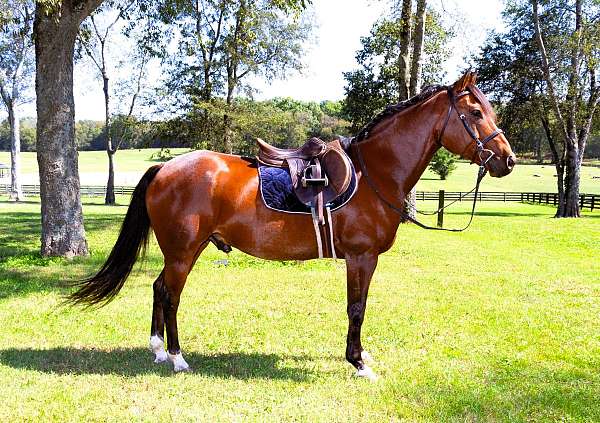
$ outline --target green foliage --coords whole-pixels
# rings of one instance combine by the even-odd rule
[[[165,162],[172,159],[174,157],[175,157],[173,153],[172,154],[169,148],[161,148],[160,150],[152,154],[150,157],[151,160]]]
[[[322,103],[300,101],[289,98],[276,98],[264,101],[256,101],[245,98],[235,99],[230,106],[223,100],[216,98],[209,101],[200,101],[195,104],[193,109],[183,117],[164,122],[162,136],[171,140],[177,140],[178,144],[219,151],[226,151],[224,143],[224,115],[230,116],[232,123],[230,129],[230,139],[234,153],[254,155],[255,151],[255,138],[262,138],[282,147],[292,147],[300,145],[309,137],[316,136],[326,140],[332,139],[337,135],[349,135],[349,122],[329,113],[338,113],[341,108],[339,103],[328,102]]]
[[[106,149],[106,139],[103,132],[104,124],[102,121],[82,120],[76,122],[75,127],[75,140],[77,149],[81,151],[90,150],[101,150]]]
[[[435,154],[432,159],[430,163],[429,168],[440,177],[441,180],[445,180],[456,168],[456,159],[454,155],[447,150],[441,147]]]
[[[343,107],[343,112],[346,119],[352,122],[352,130],[357,131],[370,121],[373,115],[388,104],[398,102],[398,81],[400,46],[399,41],[401,30],[401,22],[400,17],[394,18],[384,18],[375,23],[369,36],[361,38],[362,48],[355,56],[361,68],[343,74],[347,84],[345,88],[346,92],[346,98]],[[424,53],[422,73],[423,85],[438,83],[444,78],[443,63],[450,55],[447,44],[453,35],[452,31],[442,25],[440,16],[435,10],[428,10],[425,26]]]
[[[515,151],[519,153],[538,152],[541,157],[548,148],[539,144],[547,139],[541,120],[547,118],[551,127],[550,134],[557,138],[561,137],[551,110],[551,104],[546,92],[546,84],[540,67],[541,59],[535,36],[530,2],[521,0],[508,1],[503,15],[507,24],[507,31],[500,33],[491,33],[476,60],[479,86],[492,97],[499,106],[499,120]],[[542,16],[545,45],[551,64],[555,87],[560,97],[566,94],[571,65],[569,55],[572,45],[573,11],[569,3],[562,0],[551,0],[546,3]],[[589,84],[589,73],[598,72],[598,57],[600,57],[600,28],[598,24],[600,13],[600,6],[598,2],[583,1],[584,15],[584,25],[583,50],[580,80],[582,85]],[[598,137],[600,130],[599,125],[593,125],[589,144],[589,152],[597,154],[600,148]],[[581,122],[589,109],[584,101],[580,101],[577,117]],[[563,101],[564,112],[568,109],[568,103]]]
[[[20,119],[20,129],[21,151],[35,151],[36,147],[36,124],[34,119],[28,118]],[[11,142],[10,135],[10,129],[8,120],[4,120],[0,125],[0,150],[9,151]]]
[[[304,45],[310,33],[310,27],[301,15],[296,15],[302,9],[301,2],[287,0],[274,2],[267,0],[253,1],[213,0],[203,2],[198,6],[197,2],[186,0],[173,1],[163,0],[152,5],[147,12],[150,17],[151,38],[143,40],[144,45],[149,47],[154,53],[163,57],[168,69],[166,88],[169,93],[169,105],[175,110],[188,110],[199,101],[208,101],[215,97],[230,98],[234,92],[252,92],[252,87],[244,83],[251,76],[261,76],[267,79],[285,76],[290,71],[301,67],[300,61]],[[167,53],[171,39],[176,39],[178,48],[175,54]],[[157,44],[162,48],[156,52]]]

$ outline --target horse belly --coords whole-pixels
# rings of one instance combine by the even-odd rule
[[[318,256],[315,234],[310,216],[288,214],[275,212],[268,209],[262,210],[258,207],[253,214],[238,215],[236,219],[228,221],[226,225],[221,226],[218,231],[230,245],[250,255],[261,258],[275,260],[305,260],[319,257]]]
[[[222,200],[220,210],[219,223],[215,231],[224,238],[228,244],[250,255],[261,258],[275,260],[304,260],[318,257],[317,246],[311,216],[307,214],[300,214],[279,212],[268,209],[264,204],[258,190],[258,180],[255,173],[249,177],[236,179],[236,191],[237,195],[221,195]],[[241,179],[244,183],[240,184]]]

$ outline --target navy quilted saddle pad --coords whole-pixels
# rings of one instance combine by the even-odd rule
[[[263,201],[268,208],[279,211],[294,213],[310,213],[310,208],[299,201],[293,191],[291,178],[289,173],[289,169],[259,165],[258,170],[260,185],[260,191]],[[330,205],[332,211],[338,209],[347,203],[355,193],[357,185],[355,172],[352,168],[352,177],[348,189],[343,194],[333,201]]]

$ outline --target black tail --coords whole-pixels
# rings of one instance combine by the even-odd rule
[[[140,253],[146,251],[150,229],[150,220],[146,209],[145,194],[150,183],[163,165],[156,165],[149,168],[133,191],[131,201],[117,240],[109,256],[103,266],[95,276],[73,283],[79,289],[67,297],[67,302],[72,304],[105,305],[113,300],[123,286],[131,271]]]

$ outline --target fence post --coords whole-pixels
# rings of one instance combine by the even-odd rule
[[[437,226],[441,228],[443,227],[443,216],[444,212],[442,208],[444,207],[444,199],[445,191],[443,190],[439,190],[438,203],[438,207],[439,209],[437,217]]]
[[[591,211],[593,211],[595,206],[595,200],[596,196],[594,195],[592,195],[591,202]]]
[[[585,194],[581,194],[580,197],[580,209],[583,209],[584,206]]]

